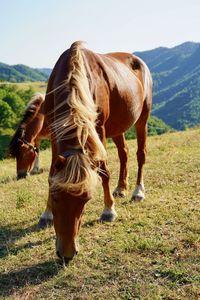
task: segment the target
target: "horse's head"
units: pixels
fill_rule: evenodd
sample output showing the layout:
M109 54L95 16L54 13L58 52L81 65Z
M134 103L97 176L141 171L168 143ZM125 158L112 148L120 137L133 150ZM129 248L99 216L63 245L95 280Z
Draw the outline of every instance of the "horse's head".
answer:
M37 137L42 128L44 120L43 114L41 113L43 105L44 99L44 95L36 94L29 102L23 116L15 133L10 143L9 148L9 153L11 157L16 158L17 164L17 178L25 178L29 174L32 169L36 159L38 155L38 149L35 143Z
M52 210L53 214L54 226L56 234L56 253L59 258L64 262L62 263L67 263L78 253L79 249L78 236L80 228L82 216L84 211L84 207L86 203L90 198L88 194L86 193L80 196L74 196L63 191L54 193L52 197Z
M31 139L26 137L26 129L23 127L19 126L14 135L10 143L8 151L9 151L9 155L14 158L16 158L17 179L24 178L30 173L33 167L38 156L39 149L36 147L35 143L35 139Z
M88 165L88 161L84 154L78 153L76 154L71 154L67 157L62 156L58 156L54 164L55 168L54 175L49 178L50 187L52 203L52 209L54 224L56 235L56 252L59 258L65 263L72 259L77 252L79 247L77 238L79 233L81 221L85 205L91 197L92 188L96 187L97 173Z
M29 142L24 139L18 139L16 158L17 178L18 179L24 178L29 175L33 167L39 152L38 148L35 145L35 144Z

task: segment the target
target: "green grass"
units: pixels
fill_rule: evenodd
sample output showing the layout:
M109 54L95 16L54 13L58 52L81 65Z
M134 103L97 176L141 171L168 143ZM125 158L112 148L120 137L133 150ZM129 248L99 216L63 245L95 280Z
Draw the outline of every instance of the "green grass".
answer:
M56 263L55 246L55 235L52 227L42 231L37 231L37 223L40 215L44 209L48 191L47 178L51 155L49 149L41 153L41 165L44 169L43 174L32 176L25 180L15 181L15 162L11 160L5 160L0 163L1 172L0 177L0 223L1 229L0 233L1 257L0 298L5 299L101 299L107 300L118 299L163 299L167 300L178 299L200 299L200 242L199 238L200 230L200 129L152 137L148 138L148 155L145 170L146 200L142 203L134 203L129 200L134 186L137 168L135 155L136 149L136 141L128 141L130 151L129 168L130 193L126 199L116 199L116 206L119 217L114 223L102 224L96 221L103 210L102 190L100 185L95 196L87 205L80 234L80 253L64 270ZM108 144L109 164L112 177L111 184L114 189L118 176L118 170L116 166L116 159L117 153L113 144Z
M20 88L19 89L25 90L29 89L30 86L34 91L44 93L46 92L47 83L43 82L25 82L23 83L19 83L16 85Z
M14 83L10 83L10 82L7 84L16 86L21 90L29 90L27 89L32 88L35 92L39 92L44 93L46 92L47 83L43 82L28 82ZM5 82L1 83L0 84L5 84Z

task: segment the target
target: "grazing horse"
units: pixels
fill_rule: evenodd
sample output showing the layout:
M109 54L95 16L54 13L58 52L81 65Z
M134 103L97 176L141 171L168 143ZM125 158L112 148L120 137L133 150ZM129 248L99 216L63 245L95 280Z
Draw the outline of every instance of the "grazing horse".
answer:
M40 140L49 136L48 128L45 125L44 120L44 116L42 113L42 108L44 101L44 95L40 94L36 94L30 101L28 104L23 117L19 124L17 129L10 143L8 153L12 157L16 158L17 179L24 178L30 174L37 174L39 171L39 148Z
M138 150L137 149L138 172L135 190L132 195L133 200L144 200L143 166L145 162L146 150L147 121L150 113L152 98L152 82L150 73L148 68L142 60L132 54L122 53L97 54L83 47L81 42L74 42L71 47L60 56L50 76L43 108L43 112L51 134L52 150L52 160L49 177L49 196L47 208L40 221L42 222L52 218L51 211L53 214L53 218L56 235L56 252L63 262L68 262L78 251L77 238L85 205L90 198L100 175L102 182L104 194L104 208L100 221L113 221L117 216L114 204L114 196L125 196L127 189L127 154L128 150L124 137L124 132L134 124L136 129ZM110 176L107 164L105 147L108 136L112 138L117 147L120 161L120 174L117 187L112 195L109 185Z

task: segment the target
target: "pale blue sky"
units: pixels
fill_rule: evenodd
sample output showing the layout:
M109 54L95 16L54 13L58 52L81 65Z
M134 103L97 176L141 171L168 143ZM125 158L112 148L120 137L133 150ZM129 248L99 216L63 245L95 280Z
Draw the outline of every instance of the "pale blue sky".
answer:
M193 41L200 42L200 0L106 0L0 0L0 38L1 42L0 51L0 62L11 64L23 63L32 67L52 67L62 52L66 49L76 40L83 40L87 42L86 46L92 50L100 53L116 51L126 51L130 52L147 50L161 46L172 47L186 41Z

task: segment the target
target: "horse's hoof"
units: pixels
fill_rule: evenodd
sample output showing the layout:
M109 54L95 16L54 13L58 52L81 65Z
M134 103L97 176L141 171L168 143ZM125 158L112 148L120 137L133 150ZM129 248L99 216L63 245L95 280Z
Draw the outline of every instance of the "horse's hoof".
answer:
M113 192L113 197L116 198L125 198L126 196L126 191L122 189L118 188L116 188Z
M43 229L49 227L53 225L53 220L49 219L40 218L40 220L38 224L38 229Z
M137 185L136 186L136 187L132 195L131 200L135 201L136 202L141 202L145 199L144 190L144 186L141 184Z
M101 222L111 222L115 220L116 218L116 216L112 215L106 215L102 214L99 220Z
M40 173L39 168L37 168L33 169L30 173L30 175L36 175Z
M42 174L44 171L43 167L42 169L41 167L38 171L38 174Z
M111 222L113 221L117 218L117 214L115 210L113 209L104 209L104 210L99 220L101 222Z
M145 198L146 197L133 195L131 199L132 201L137 202L142 202Z

